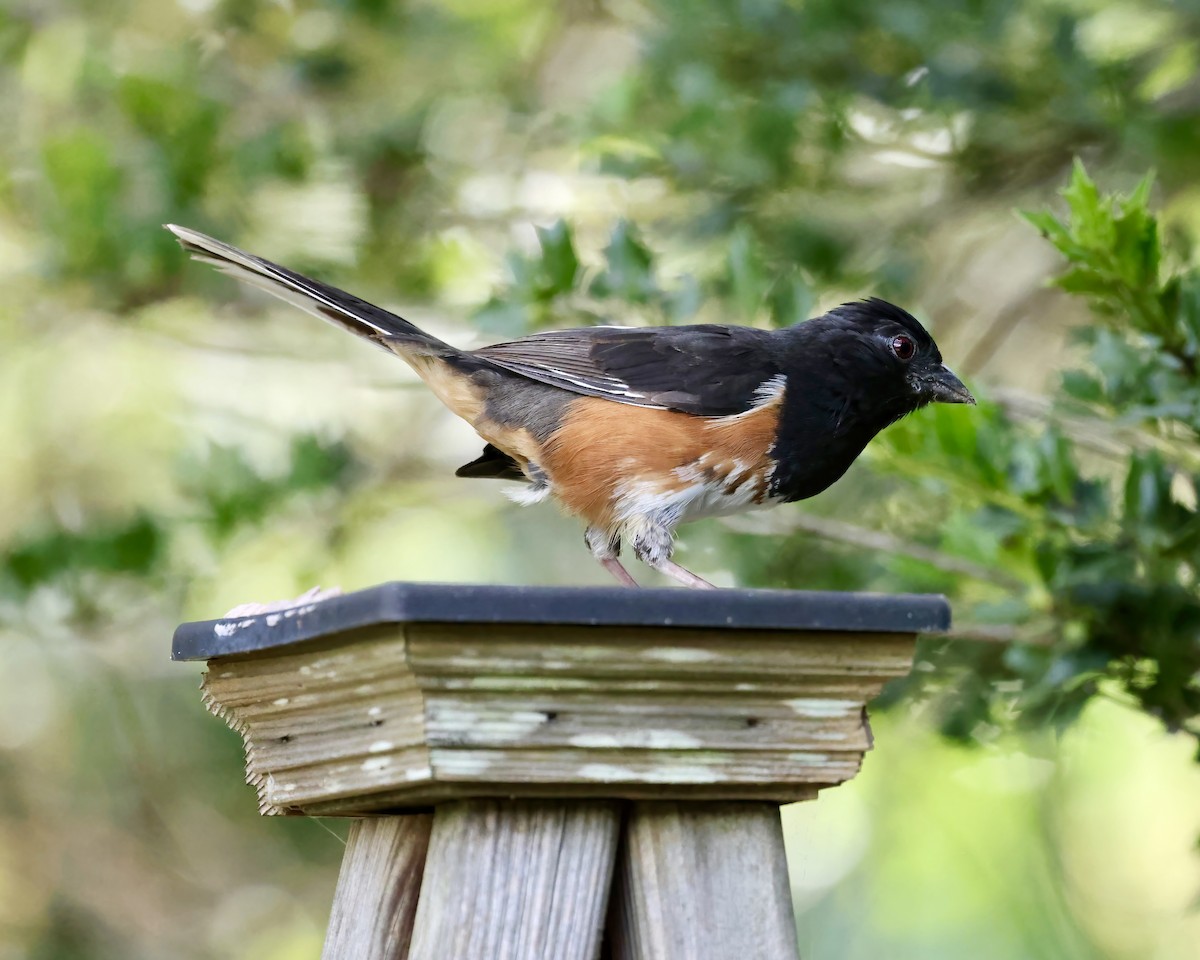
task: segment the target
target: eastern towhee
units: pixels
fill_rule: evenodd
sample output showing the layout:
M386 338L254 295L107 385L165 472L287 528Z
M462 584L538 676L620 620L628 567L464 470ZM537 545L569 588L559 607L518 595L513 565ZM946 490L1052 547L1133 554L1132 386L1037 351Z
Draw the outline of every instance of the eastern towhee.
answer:
M458 476L514 480L527 484L519 500L530 503L551 497L587 524L585 539L596 559L623 584L637 586L618 558L623 541L646 564L691 587L712 586L671 560L675 528L683 522L811 497L836 482L878 431L929 402L974 403L971 393L944 364L934 340L908 312L880 299L845 304L818 318L779 331L714 324L645 328L602 326L540 333L470 351L454 348L398 316L347 293L183 227L167 225L191 255L377 344L403 358L451 411L468 422L487 443L480 457L456 470Z

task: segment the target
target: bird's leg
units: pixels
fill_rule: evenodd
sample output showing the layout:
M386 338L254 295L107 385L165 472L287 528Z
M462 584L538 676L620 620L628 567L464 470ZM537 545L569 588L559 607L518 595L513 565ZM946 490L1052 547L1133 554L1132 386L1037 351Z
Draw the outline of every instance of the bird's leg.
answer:
M636 588L640 586L616 556L608 558L600 559L601 564L607 570L624 586Z
M627 532L635 554L641 561L686 586L704 589L717 589L714 585L689 571L671 559L674 545L673 533L671 528L659 522L653 521L627 525Z
M718 589L715 585L707 581L670 559L665 559L649 565L686 586L703 589Z
M620 547L620 537L596 527L588 527L585 533L585 541L597 561L623 585L635 588L639 586L637 582L621 563L619 559Z

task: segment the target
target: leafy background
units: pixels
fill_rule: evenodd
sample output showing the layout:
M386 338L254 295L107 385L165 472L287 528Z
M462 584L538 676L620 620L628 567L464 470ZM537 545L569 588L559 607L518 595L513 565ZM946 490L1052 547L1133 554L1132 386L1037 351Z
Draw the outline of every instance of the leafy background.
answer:
M1200 282L1193 245L1200 231L1200 8L1193 2L1070 0L660 0L387 2L383 0L2 0L0 21L0 769L0 958L318 957L344 823L260 821L241 778L237 741L199 707L196 667L167 662L172 627L248 600L293 596L317 583L351 589L394 578L602 584L572 521L507 503L496 484L445 480L479 445L393 362L336 331L188 263L159 224L180 221L344 285L460 343L597 320L785 324L867 293L899 299L931 325L948 360L984 400L977 409L927 409L887 432L838 487L800 506L685 530L682 559L722 584L946 591L956 604L956 636L924 643L914 675L875 705L877 748L857 781L784 812L805 958L1200 958L1200 768L1195 764L1199 665Z

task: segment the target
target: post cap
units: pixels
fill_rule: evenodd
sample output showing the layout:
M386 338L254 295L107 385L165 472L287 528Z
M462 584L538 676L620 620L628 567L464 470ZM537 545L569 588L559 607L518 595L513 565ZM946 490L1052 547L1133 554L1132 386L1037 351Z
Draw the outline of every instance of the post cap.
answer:
M264 814L352 815L420 808L446 799L496 796L800 800L854 775L871 741L864 708L888 680L909 672L917 633L949 626L949 609L944 597L774 591L532 587L391 583L360 592L279 610L180 626L174 637L175 659L209 659L203 686L206 704L245 738L248 781L256 787Z

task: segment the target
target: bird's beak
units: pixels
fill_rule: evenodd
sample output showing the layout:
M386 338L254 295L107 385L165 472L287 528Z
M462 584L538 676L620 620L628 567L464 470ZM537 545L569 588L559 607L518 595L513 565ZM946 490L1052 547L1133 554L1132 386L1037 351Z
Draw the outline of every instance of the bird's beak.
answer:
M956 375L945 366L940 364L931 371L929 376L922 378L921 386L922 392L934 402L970 404L975 404L975 399L966 387Z

